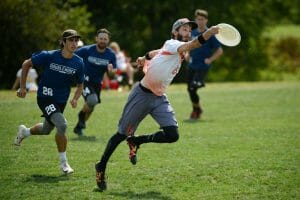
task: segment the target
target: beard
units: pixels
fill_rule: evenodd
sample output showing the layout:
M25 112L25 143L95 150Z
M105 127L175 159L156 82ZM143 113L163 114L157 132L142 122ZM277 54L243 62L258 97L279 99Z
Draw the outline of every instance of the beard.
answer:
M185 42L187 42L191 39L186 37L185 38L180 34L177 35L177 40Z
M101 50L103 50L108 46L104 43L97 43L97 47Z

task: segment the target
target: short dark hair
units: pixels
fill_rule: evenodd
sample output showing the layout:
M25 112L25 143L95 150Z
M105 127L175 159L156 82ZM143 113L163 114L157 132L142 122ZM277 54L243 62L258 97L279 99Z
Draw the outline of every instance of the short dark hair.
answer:
M204 18L208 19L208 12L206 10L198 9L195 11L194 17L195 15L195 17L199 16L206 17Z
M110 33L107 29L103 28L99 29L97 32L97 36L101 33L106 33L109 37L110 39Z

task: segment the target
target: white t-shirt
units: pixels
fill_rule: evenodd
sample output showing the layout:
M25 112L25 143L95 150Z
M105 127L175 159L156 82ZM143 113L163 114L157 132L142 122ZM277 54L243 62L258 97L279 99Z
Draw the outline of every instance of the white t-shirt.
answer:
M116 62L117 68L123 71L126 70L127 65L126 62L126 58L123 52L122 51L118 51L120 52L116 53Z
M144 70L145 75L141 82L144 86L152 91L156 96L161 96L165 93L166 89L171 83L173 79L179 71L184 55L178 54L177 50L181 45L185 43L177 40L172 39L166 41L161 49L157 55L149 61L145 63Z
M34 68L30 68L29 72L28 70L28 75L26 81L26 89L28 89L30 91L37 91L38 87L36 83L36 78L37 80L38 75L35 69ZM19 69L16 75L19 78L21 78L22 69L23 68Z

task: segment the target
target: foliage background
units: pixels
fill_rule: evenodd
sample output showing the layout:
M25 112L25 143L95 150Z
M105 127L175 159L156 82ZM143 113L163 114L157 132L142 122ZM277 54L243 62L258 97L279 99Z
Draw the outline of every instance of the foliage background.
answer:
M209 26L224 22L235 25L242 34L242 42L239 46L232 48L224 47L225 53L214 65L209 77L210 81L251 81L268 79L273 80L282 79L281 73L299 73L299 67L299 51L299 37L291 36L282 37L279 42L272 38L267 39L261 35L269 29L266 28L285 24L300 24L300 5L298 0L283 1L279 0L266 0L262 2L258 0L242 1L225 0L221 1L213 0L180 0L168 0L164 1L156 0L149 1L135 0L116 0L104 1L82 0L30 0L26 1L20 0L2 0L0 4L1 45L0 50L2 57L0 73L0 88L9 88L14 81L16 72L20 67L24 59L28 58L33 52L44 49L50 50L58 48L58 42L61 33L64 29L71 28L78 30L81 34L86 44L94 43L95 31L99 28L105 27L112 32L112 40L117 41L126 52L134 61L137 56L142 55L147 51L159 48L170 35L170 30L173 23L177 18L186 17L193 19L194 9L201 8L209 11ZM184 81L185 76L182 72L175 81L180 82ZM275 69L272 55L277 55ZM274 76L265 76L271 72ZM277 54L271 49L278 49ZM284 56L280 53L284 51Z

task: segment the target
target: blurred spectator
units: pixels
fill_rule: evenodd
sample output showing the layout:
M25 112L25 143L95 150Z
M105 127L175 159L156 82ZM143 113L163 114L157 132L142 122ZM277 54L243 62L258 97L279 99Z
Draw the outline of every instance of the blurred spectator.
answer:
M80 47L84 46L84 44L82 40L79 40L78 43L78 47L76 48L82 48Z
M28 91L32 91L36 92L38 88L36 81L38 77L38 75L35 69L31 67L29 71L28 70L28 75L26 81L26 88ZM23 68L19 69L16 75L16 79L12 87L12 90L14 90L18 89L20 82L22 70L22 69Z
M127 84L129 87L130 90L132 86L134 81L134 69L131 63L131 58L126 56L123 51L121 51L120 47L117 42L111 42L110 44L110 48L114 51L116 55L116 59L117 69L115 73L119 82L123 82L122 81L125 75L127 79Z

